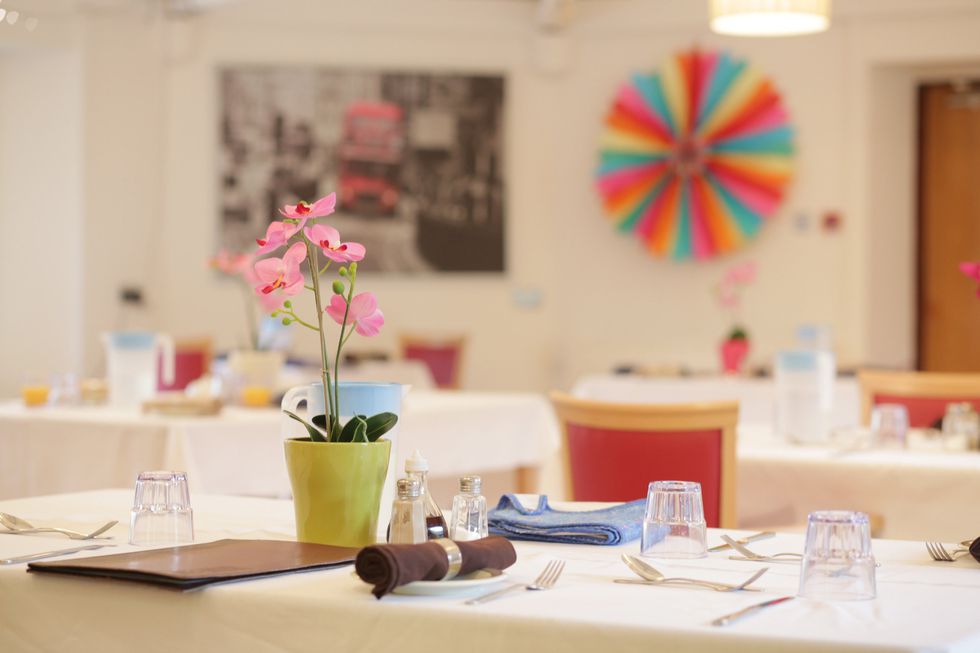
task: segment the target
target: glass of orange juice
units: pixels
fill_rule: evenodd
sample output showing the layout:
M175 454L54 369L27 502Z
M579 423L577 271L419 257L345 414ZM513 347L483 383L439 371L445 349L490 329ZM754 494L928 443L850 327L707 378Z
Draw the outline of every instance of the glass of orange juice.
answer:
M29 375L22 380L21 389L21 395L24 405L30 407L42 406L48 403L50 391L50 385L39 375Z
M241 395L242 405L250 407L266 407L270 404L271 398L271 392L268 387L257 385L248 385L242 388Z

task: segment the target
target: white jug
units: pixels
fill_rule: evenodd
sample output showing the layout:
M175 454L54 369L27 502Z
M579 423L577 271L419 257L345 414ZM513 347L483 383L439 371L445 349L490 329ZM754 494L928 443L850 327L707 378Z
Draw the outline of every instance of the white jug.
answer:
M106 372L110 405L123 408L139 408L144 401L153 397L157 392L158 365L162 364L162 378L165 383L172 383L175 375L175 350L173 340L167 335L145 332L112 332L103 334L102 338L106 351Z

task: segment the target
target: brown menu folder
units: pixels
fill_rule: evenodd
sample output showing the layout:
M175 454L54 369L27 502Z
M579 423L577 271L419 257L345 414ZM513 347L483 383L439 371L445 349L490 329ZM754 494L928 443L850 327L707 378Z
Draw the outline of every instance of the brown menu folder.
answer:
M274 540L245 540L225 539L212 542L63 561L29 563L29 571L101 577L155 584L181 590L188 590L218 583L344 566L354 562L358 549L317 544Z

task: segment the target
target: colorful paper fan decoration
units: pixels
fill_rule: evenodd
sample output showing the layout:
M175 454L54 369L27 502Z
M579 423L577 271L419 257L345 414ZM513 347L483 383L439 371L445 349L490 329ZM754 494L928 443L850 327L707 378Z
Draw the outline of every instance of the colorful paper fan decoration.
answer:
M696 49L673 57L659 74L637 74L621 88L606 119L607 129L602 137L597 183L606 211L622 232L632 231L652 253L663 256L703 259L735 250L754 237L779 206L791 174L794 135L780 97L772 83L757 70L723 52L703 52Z

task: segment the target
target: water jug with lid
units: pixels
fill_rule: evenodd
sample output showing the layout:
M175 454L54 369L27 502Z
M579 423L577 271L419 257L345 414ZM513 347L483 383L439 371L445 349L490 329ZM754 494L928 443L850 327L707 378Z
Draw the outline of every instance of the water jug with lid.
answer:
M175 353L173 340L169 336L150 332L121 331L103 334L103 343L106 349L106 371L110 404L117 407L138 408L144 401L153 397L156 393L159 366L164 383L172 383L175 375Z

